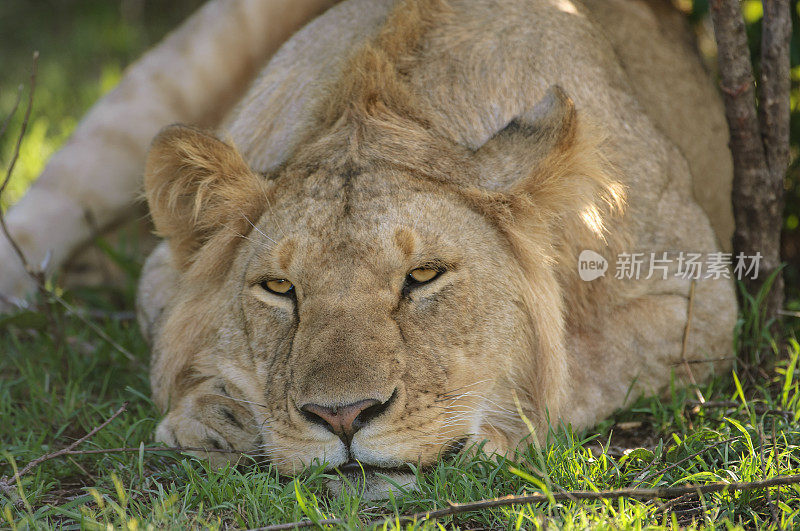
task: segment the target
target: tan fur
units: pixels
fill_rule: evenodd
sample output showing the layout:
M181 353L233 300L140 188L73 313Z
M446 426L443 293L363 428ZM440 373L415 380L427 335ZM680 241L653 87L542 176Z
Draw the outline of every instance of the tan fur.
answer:
M154 338L151 377L155 402L167 413L156 436L166 443L243 450L258 448L286 474L319 460L335 467L353 459L386 471L410 462L425 466L461 443L486 442L487 451L509 452L530 434L520 414L531 419L539 441L559 421L586 428L641 393L663 391L680 359L690 282L677 278L618 281L611 269L604 278L585 283L577 276L577 256L587 248L612 259L621 251L713 251L718 249L708 218L691 197L693 181L729 182L729 155L715 143L701 157L720 161L721 174L696 177L688 169L709 166L695 157L688 161L636 101L656 97L647 83L629 83L611 45L592 26L590 9L567 0L520 0L512 2L421 0L352 0L337 7L296 35L272 61L225 125L226 144L192 129L165 129L152 146L144 185L155 223L170 245L159 249L144 269L141 300L144 329ZM717 358L730 354L735 302L730 281L698 281L689 356ZM369 398L387 405L346 443L301 413L302 405L342 406ZM411 289L405 276L417 267L445 270L435 281ZM279 296L260 287L267 279L286 279L295 285L292 296ZM376 496L388 486L370 474L367 485ZM687 139L708 135L704 125L683 130ZM689 60L683 51L662 53L662 61ZM711 373L714 363L698 364L697 378ZM503 48L505 35L515 35L514 47ZM691 76L686 85L701 86L708 81ZM394 471L395 480L408 483L409 475ZM169 285L170 297L156 297Z
M151 215L160 235L170 242L172 254L179 268L183 269L195 260L198 250L218 233L226 229L234 234L225 235L230 239L237 234L247 234L250 230L250 219L255 219L263 212L267 200L264 183L249 168L235 149L214 138L185 127L174 126L163 131L155 139L150 149L145 167L145 188ZM213 275L216 269L203 273Z

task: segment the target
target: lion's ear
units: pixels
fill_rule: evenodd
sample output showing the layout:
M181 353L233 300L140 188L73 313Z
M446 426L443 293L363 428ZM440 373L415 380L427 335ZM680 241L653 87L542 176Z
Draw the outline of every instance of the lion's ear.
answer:
M615 210L621 207L624 200L624 189L615 176L615 172L607 156L609 147L600 129L580 120L572 101L560 87L554 85L530 111L515 119L496 133L474 153L480 178L480 187L495 198L502 197L502 202L518 208L536 212L540 219L552 219L578 215L594 215L603 204Z
M514 119L492 136L475 154L479 164L485 169L482 176L484 187L498 191L511 191L550 159L569 148L576 139L577 129L577 118L573 102L559 86L552 86L543 97L529 112Z
M180 268L187 268L200 248L217 233L226 230L245 235L251 225L263 212L265 205L265 192L261 178L253 173L235 148L209 135L189 127L176 125L167 127L158 134L151 145L146 162L144 183L145 193L157 232L168 240L174 259Z

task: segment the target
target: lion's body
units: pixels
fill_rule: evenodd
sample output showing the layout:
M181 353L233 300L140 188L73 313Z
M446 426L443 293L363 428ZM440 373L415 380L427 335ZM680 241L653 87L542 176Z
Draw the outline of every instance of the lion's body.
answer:
M219 136L237 150L190 130L166 131L155 141L146 170L146 190L157 229L168 239L149 260L143 277L140 302L143 328L154 343L152 377L155 401L169 413L159 429L160 440L188 445L262 450L285 472L321 458L337 466L351 459L390 469L412 461L428 465L451 444L488 439L488 450L509 451L527 434L516 400L542 435L550 419L588 428L639 394L663 392L673 373L684 377L682 361L728 358L737 306L731 280L698 280L690 301L691 281L675 275L646 274L650 253L728 251L732 229L729 195L732 172L722 107L690 44L679 16L657 1L600 0L422 1L346 0L298 32L275 55L222 126ZM304 404L341 406L369 398L384 409L346 444L299 412ZM589 282L578 277L577 256L588 248L612 261L605 277ZM621 251L646 253L640 279L614 279L614 259ZM401 279L421 261L445 271L435 282L407 292ZM259 290L260 278L289 278L295 287L293 301ZM694 363L694 376L699 380L724 363Z

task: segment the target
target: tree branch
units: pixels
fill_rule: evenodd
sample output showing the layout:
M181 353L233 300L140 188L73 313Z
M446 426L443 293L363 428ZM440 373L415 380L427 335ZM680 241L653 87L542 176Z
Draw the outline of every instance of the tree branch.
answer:
M16 483L19 487L20 482L20 478L42 463L49 460L69 454L78 446L92 437L124 412L126 411L128 402L124 402L120 408L110 417L102 423L94 428L84 436L75 441L65 448L42 456L32 461L15 474ZM0 490L8 494L13 493L13 488L9 479L4 476L0 478Z
M367 526L378 526L395 522L403 523L416 522L458 514L514 505L538 503L548 503L552 498L556 501L577 500L592 500L626 498L645 500L676 497L691 494L703 494L716 492L752 490L771 487L800 484L800 474L779 476L763 480L750 482L719 482L700 485L688 485L647 489L634 488L599 491L566 491L561 493L543 494L535 494L523 496L508 496L465 503L451 503L445 508L406 515L386 517L368 522ZM248 531L274 531L345 523L344 519L336 518L316 521L307 520L255 528Z
M36 83L39 53L37 51L33 53L32 72L30 78L30 84L28 100L20 132L18 136L12 156L3 181L0 184L0 198L7 187L18 159L22 141L26 132L32 110ZM12 246L15 252L22 262L23 266L30 276L37 280L38 286L38 276L29 264L23 252L16 242L11 236L6 224L2 210L0 210L0 228ZM3 132L17 109L16 104L3 127Z
M118 448L79 450L75 448L87 441L127 410L128 402L124 402L116 412L85 435L64 448L41 456L33 460L16 473L14 478L18 487L21 477L29 473L36 467L45 462L53 459L68 456L120 453L153 452L171 451L178 452L212 452L234 454L244 456L250 453L219 449L194 447L173 446L169 447L122 447ZM0 479L0 491L11 497L15 490L12 479L2 475Z
M124 412L126 411L128 402L124 402L120 408L111 416L99 425L94 428L84 436L75 441L65 448L42 456L32 461L18 472L18 477L25 475L41 463L70 453L78 446L92 437L97 433L103 429Z
M6 130L17 110L21 102L21 98L23 90L23 85L21 84L18 89L16 99L14 104L10 112L4 121L2 126L0 126L0 138L4 135Z

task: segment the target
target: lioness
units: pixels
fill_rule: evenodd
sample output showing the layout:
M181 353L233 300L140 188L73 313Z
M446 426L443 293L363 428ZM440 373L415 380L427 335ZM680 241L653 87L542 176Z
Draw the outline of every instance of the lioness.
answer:
M215 133L176 124L160 131L146 157L144 189L155 226L165 240L149 258L141 280L139 306L141 329L152 344L153 398L166 414L155 436L166 444L264 453L281 472L293 473L316 460L358 477L366 469L368 494L377 496L387 488L378 471L401 483L412 480L406 464L430 465L441 455L485 441L485 450L507 454L531 434L521 416L529 418L539 439L560 423L587 428L639 394L662 392L673 374L685 376L682 359L717 360L730 356L736 307L732 281L723 275L694 282L662 253L727 251L733 226L728 197L732 173L722 106L696 55L680 15L662 0L345 0L300 30L274 55ZM129 73L122 85L91 114L53 167L88 164L90 172L129 173L141 156L139 135L169 112L144 113L128 100L149 97L196 123L211 125L275 43L253 33L274 19L277 2L213 2ZM45 247L29 215L36 201L54 201L50 177L11 213L17 233L34 255ZM121 191L91 183L92 193L73 200L104 221L133 194L129 178ZM322 2L282 3L289 28L325 7ZM581 279L578 261L582 251L592 251L596 268L608 259L609 269L594 280ZM692 365L698 380L726 365L718 361ZM624 274L622 257L643 257L639 275ZM18 293L22 276L12 274L0 286ZM113 106L130 111L131 123L120 123ZM215 452L207 457L222 462L237 455Z

